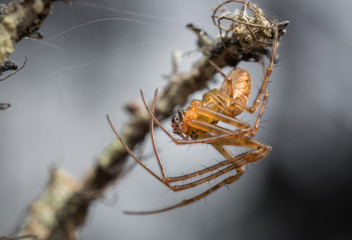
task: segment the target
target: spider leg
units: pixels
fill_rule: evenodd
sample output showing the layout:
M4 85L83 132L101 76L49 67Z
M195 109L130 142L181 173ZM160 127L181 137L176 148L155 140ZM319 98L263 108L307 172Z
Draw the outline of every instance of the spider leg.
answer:
M219 137L218 141L210 144L216 149L230 162L234 157L223 145L237 146L244 147L252 148L254 150L246 152L244 159L248 159L243 163L245 164L257 161L261 159L265 156L271 151L271 147L260 142L247 136L242 134L239 134L231 138L221 139ZM191 119L188 121L188 125L197 129L204 130L202 131L208 132L215 135L222 135L227 134L229 130L221 128L221 127L200 121ZM251 154L251 157L248 156ZM265 154L262 156L260 155Z
M193 173L177 177L173 177L169 178L165 176L166 180L163 180L152 171L139 160L128 147L121 137L117 132L112 123L108 115L107 119L111 127L118 138L126 150L135 160L139 164L159 181L166 186L171 190L175 192L183 190L194 187L215 178L223 174L224 174L224 170L221 171L195 181L182 185L177 185L173 186L169 184L172 182L183 181L215 170L222 167L233 163L238 161L244 157L244 155L240 155L232 159L219 163L215 165ZM155 148L157 159L158 157L160 162L159 156L157 152L156 148Z
M138 163L146 170L158 180L167 187L171 190L175 192L195 187L205 182L207 182L220 176L234 169L242 167L247 163L248 163L248 159L252 159L249 154L254 154L250 151L242 154L219 163L212 166L196 172L177 177L166 178L166 181L165 181L159 177L139 160L128 147L117 132L112 123L108 115L107 118L114 132L121 142L126 150L136 161ZM195 177L197 177L203 174L213 171L227 165L231 165L208 176L200 178L201 179L185 184L181 185L177 185L173 186L169 184L172 182L183 181ZM240 164L235 164L238 162Z
M169 183L172 183L186 180L191 178L198 177L207 173L211 172L228 165L234 166L235 169L236 168L240 166L238 165L244 165L243 162L247 162L246 158L250 158L250 156L245 156L248 152L239 155L231 159L222 161L209 167L207 167L201 170L180 176L174 177L169 177L168 180ZM211 175L202 178L197 181L192 182L192 187L196 187L195 186L213 179L230 171L234 168L230 169L227 167L223 169L218 171ZM183 186L185 185L175 185L176 187ZM246 160L244 161L240 161L244 159Z
M177 177L169 177L168 180L169 183L186 180L195 177L202 175L228 165L232 165L236 168L246 165L246 164L255 162L260 160L266 156L271 150L271 147L256 140L245 136L238 136L240 137L229 139L224 139L220 140L215 144L211 144L220 154L224 156L225 160L212 166L206 168L192 173ZM251 148L252 150L246 152L235 156L223 145L233 146L237 146ZM206 181L216 178L215 177L208 179L208 177L205 177ZM218 173L212 174L214 175ZM196 184L195 186L200 184ZM208 176L211 177L212 175Z
M159 213L174 209L180 207L190 204L199 200L203 198L212 193L223 186L231 183L237 180L241 177L245 170L244 166L237 169L236 168L237 172L235 175L229 177L212 187L206 191L192 198L185 200L184 200L177 204L163 209L154 210L150 211L124 211L124 213L132 215L142 215Z
M271 150L271 146L262 143L253 139L246 137L242 138L240 138L237 140L230 141L222 140L222 142L216 144L212 144L212 146L230 162L234 162L235 163L237 167L241 166L258 161L265 157ZM252 148L252 150L246 152L235 157L232 154L228 149L224 147L224 145L237 146Z
M191 178L198 177L204 174L211 172L228 165L232 165L236 168L258 161L263 158L271 151L271 147L253 139L246 136L242 136L235 139L224 139L212 145L218 151L227 159L223 161L211 166L195 172L176 177L166 177L166 182L169 183L177 182L187 180ZM222 175L225 170L224 169L213 174L196 181L183 185L177 185L173 186L174 190L177 191L182 190L193 187ZM228 149L224 147L224 145L237 146L252 148L253 150L234 156Z
M258 93L251 110L256 110L261 100L260 100L262 96L260 95L264 94L262 99L262 103L255 123L252 129L248 129L247 131L250 136L254 136L257 132L259 128L260 121L265 109L268 100L269 94L267 87L268 82L271 75L274 62L277 44L278 32L278 24L275 24L275 40L273 46L272 54L269 66L267 70L266 69L266 74L261 88ZM262 61L262 65L263 67L263 63Z
M168 178L168 183L187 180L187 179L199 176L206 173L210 172L230 164L230 166L227 167L218 171L213 174L190 183L182 185L177 185L173 186L178 190L182 190L194 187L203 183L207 182L220 176L232 170L260 160L264 158L270 152L272 148L265 144L259 142L253 139L244 136L238 140L229 139L216 144L211 144L215 149L227 159L219 163L212 166L196 172L177 177L172 177ZM252 148L253 150L248 151L239 155L235 156L226 148L225 149L224 145L240 146L245 147Z
M136 162L140 165L153 176L171 190L173 191L177 191L185 189L185 187L182 187L179 189L176 187L170 185L167 180L168 178L166 177L165 176L166 180L163 180L152 171L138 159L128 147L121 137L117 132L110 119L108 115L107 114L107 119L109 123L115 134L118 138L127 152L134 158ZM189 174L181 177L180 176L178 181L182 180L186 180L195 176L198 176L204 173L209 172L216 169L216 168L209 167L209 168L204 169L194 174ZM158 152L156 148L154 150L156 153L157 158L160 160ZM226 164L218 164L217 168L224 166ZM154 141L153 146L155 146L155 142ZM189 187L196 186L194 185L193 185Z
M111 127L115 134L118 138L127 152L134 158L136 162L140 165L147 171L152 175L158 180L170 189L173 190L171 186L164 181L146 166L138 159L128 147L124 141L123 141L121 137L117 132L110 119L108 115L107 114L107 119Z
M151 119L150 129L151 135L152 143L155 155L157 159L160 170L161 173L164 181L168 180L167 179L166 174L161 162L157 149L155 141L154 132L154 122L152 117ZM154 97L152 105L152 112L154 116L155 105L156 103L156 97ZM155 94L157 94L157 89L156 92Z

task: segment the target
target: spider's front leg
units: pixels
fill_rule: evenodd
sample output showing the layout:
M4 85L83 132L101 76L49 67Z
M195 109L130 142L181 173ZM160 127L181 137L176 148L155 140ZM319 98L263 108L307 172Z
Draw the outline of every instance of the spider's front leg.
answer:
M237 169L236 170L236 174L229 177L212 187L206 191L196 196L189 199L184 200L177 204L161 209L149 211L124 211L125 214L136 215L146 215L159 213L167 211L188 205L197 201L209 195L215 191L223 186L231 183L236 181L237 180L241 177L245 170L245 166L244 166Z

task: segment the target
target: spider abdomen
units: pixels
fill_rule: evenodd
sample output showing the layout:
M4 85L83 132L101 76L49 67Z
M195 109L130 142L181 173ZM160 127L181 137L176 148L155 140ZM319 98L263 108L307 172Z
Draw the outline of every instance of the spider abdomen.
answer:
M252 80L250 74L245 70L238 68L237 68L230 72L231 73L227 76L231 81L233 92L233 97L235 101L245 105L247 104L251 93L252 87ZM228 86L226 80L225 80L220 89L222 91L227 94L228 94Z

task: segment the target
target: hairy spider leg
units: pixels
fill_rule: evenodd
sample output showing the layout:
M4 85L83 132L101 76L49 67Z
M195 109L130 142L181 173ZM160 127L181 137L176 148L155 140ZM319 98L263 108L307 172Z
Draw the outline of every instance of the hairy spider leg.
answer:
M197 201L205 197L213 192L218 189L227 184L229 184L239 179L243 174L245 170L245 166L253 159L257 161L263 158L267 155L271 148L268 145L268 149L266 149L259 154L251 152L247 152L235 157L238 160L226 168L224 168L213 174L193 182L187 184L174 186L170 186L174 191L178 191L188 189L209 181L227 173L235 169L236 170L236 174L229 177L217 184L200 194L196 196L186 200L184 200L177 204L161 209L154 210L148 211L124 211L124 213L129 214L142 215L159 213L187 205ZM186 177L194 174L195 173L178 177L177 180L182 182ZM176 178L170 178L171 180ZM221 148L222 146L217 145ZM168 183L163 183L168 185ZM234 161L234 159L231 160Z
M254 136L257 132L259 128L260 121L265 109L268 100L269 94L267 87L268 85L271 74L272 74L275 56L276 51L277 47L278 31L278 25L276 22L275 27L275 40L273 46L271 58L268 68L267 68L265 77L261 87L258 92L258 94L251 108L244 106L248 111L250 113L252 113L256 111L261 101L261 98L263 94L262 104L260 108L259 113L253 128L252 129L248 129L247 131L250 136Z
M215 170L215 166L218 168L231 164L231 165L225 168L206 177L200 178L200 179L186 184L173 186L159 177L152 171L141 162L133 153L124 142L114 127L108 115L107 117L108 121L114 132L121 142L128 153L146 170L151 174L158 180L170 189L175 192L195 187L205 182L207 182L220 176L234 169L237 171L236 175L229 177L208 190L197 196L190 199L184 201L174 206L159 210L143 212L125 211L126 214L150 214L157 213L169 210L192 203L208 195L219 188L236 180L242 175L245 169L245 165L250 162L253 157L255 157L259 160L264 157L267 153L263 156L256 154L251 153L251 151L241 154L229 160L226 160L220 163L205 169L190 174L177 177L177 181L183 181L193 177L199 176L202 174ZM255 140L248 138L251 140L255 141ZM240 164L235 164L237 162ZM260 158L257 156L261 156Z
M176 191L182 190L193 187L216 178L229 172L235 169L237 174L228 177L222 181L205 191L200 194L186 200L184 200L177 204L164 208L155 210L147 211L124 211L125 214L134 215L144 215L160 213L184 206L188 205L201 199L212 193L223 186L229 184L238 180L243 174L245 170L246 165L253 160L257 161L263 158L270 152L271 148L270 146L266 146L260 153L247 152L235 157L232 161L234 161L230 166L226 167L211 175L188 184L173 186L178 189ZM209 168L194 173L185 175L180 177L168 178L170 182L173 181L182 181L186 178L197 176L205 173ZM226 161L228 165L231 162L228 160L212 166L213 169L216 166L224 166ZM224 146L216 145L215 148L219 147L219 151ZM168 183L165 184L169 185Z
M184 200L177 204L166 208L156 210L148 211L124 211L125 214L134 215L146 215L159 213L167 211L187 205L197 201L203 198L212 193L223 186L231 183L239 179L242 175L244 173L245 167L240 167L236 174L227 178L214 186L206 191L192 198L185 200Z
M167 181L167 179L165 171L162 165L161 160L159 156L155 142L154 131L154 122L152 117L151 119L150 128L152 143L155 155L157 159L160 170L164 181ZM154 113L156 101L156 96L153 98L152 107L152 112ZM157 95L157 89L154 94Z

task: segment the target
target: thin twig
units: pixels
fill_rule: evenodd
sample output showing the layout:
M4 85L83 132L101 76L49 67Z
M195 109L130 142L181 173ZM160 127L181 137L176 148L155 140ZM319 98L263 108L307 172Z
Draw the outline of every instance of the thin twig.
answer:
M0 3L0 69L1 67L0 76L4 71L12 69L4 67L11 61L6 58L14 52L17 42L26 37L40 37L40 34L36 34L36 32L49 14L51 13L53 0L14 0L7 5ZM22 67L3 78L0 79L2 81L7 79L21 70L24 66L27 60L27 57ZM11 106L9 104L0 103L0 110L4 110Z

